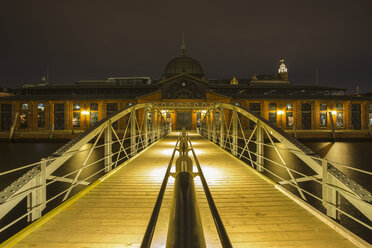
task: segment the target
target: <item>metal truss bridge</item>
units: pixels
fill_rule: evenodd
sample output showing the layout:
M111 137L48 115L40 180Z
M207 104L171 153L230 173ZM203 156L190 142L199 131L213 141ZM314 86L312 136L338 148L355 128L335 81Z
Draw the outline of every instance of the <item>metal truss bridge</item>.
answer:
M0 247L329 247L372 247L368 243L337 222L341 218L346 218L371 233L372 207L372 195L369 191L347 176L344 171L349 170L371 176L371 172L358 169L322 158L280 129L258 116L240 107L223 103L183 103L164 102L138 104L124 109L104 119L75 139L70 141L50 156L38 162L0 173L0 180L10 180L10 184L0 192L0 233L4 240ZM174 110L200 111L201 120L196 132L172 132L165 113ZM115 123L121 120L126 121L125 130L117 130Z

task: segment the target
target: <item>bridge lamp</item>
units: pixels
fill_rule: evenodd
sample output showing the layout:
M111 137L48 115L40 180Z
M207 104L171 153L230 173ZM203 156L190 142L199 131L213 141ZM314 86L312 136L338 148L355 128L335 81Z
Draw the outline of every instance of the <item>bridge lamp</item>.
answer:
M206 114L207 111L205 110L201 110L202 115L203 114Z
M165 115L167 111L165 110L161 110L161 112L164 116Z
M81 112L83 116L84 115L89 115L90 114L89 111L88 111L85 110Z
M277 113L279 115L283 115L284 113L284 111L282 110L278 110Z
M332 115L336 115L338 113L335 111L331 111Z

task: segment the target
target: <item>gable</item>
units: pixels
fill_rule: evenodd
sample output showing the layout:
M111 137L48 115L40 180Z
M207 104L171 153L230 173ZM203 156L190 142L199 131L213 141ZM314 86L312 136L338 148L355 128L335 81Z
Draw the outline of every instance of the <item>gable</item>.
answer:
M162 92L162 98L165 99L204 99L206 95L207 83L203 80L194 77L187 74L182 74L175 77L170 78L159 83L160 88Z

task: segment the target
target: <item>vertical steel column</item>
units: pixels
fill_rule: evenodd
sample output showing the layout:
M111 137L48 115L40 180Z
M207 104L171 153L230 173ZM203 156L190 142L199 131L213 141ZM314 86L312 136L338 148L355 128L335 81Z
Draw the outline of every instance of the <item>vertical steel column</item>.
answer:
M340 217L339 211L335 208L340 208L340 198L339 194L335 188L337 187L337 180L329 173L328 172L328 163L324 158L322 161L322 195L323 203L322 203L326 210L327 215L332 218L333 218L339 221Z
M212 138L214 143L217 143L217 136L216 132L217 132L216 128L218 127L216 127L217 121L216 115L216 111L214 108L213 113L213 121L212 125L213 129Z
M335 134L335 128L333 119L333 115L331 111L330 110L329 115L331 125L332 137L332 138L334 141L336 137Z
M237 155L238 147L238 120L237 107L234 106L233 108L232 119L232 149L231 153L235 156Z
M104 146L104 152L105 160L104 165L105 171L106 173L112 170L112 128L111 130L112 126L111 120L109 120L105 129L104 134L105 137L104 138L105 145Z
M162 114L158 109L157 114L157 139L160 139L161 135L161 126L162 118Z
M151 143L153 143L154 142L156 137L155 128L155 110L153 109L151 113Z
M143 119L144 127L144 131L143 129L144 135L144 147L145 149L148 145L148 141L149 137L148 132L148 106L145 106L144 111L144 121Z
M137 147L136 126L136 112L134 107L132 107L131 112L131 150L131 156L134 156L137 152Z
M224 148L224 124L225 126L224 117L224 110L222 106L220 109L220 133L219 142L221 147Z
M256 155L257 170L261 172L265 171L264 170L264 157L263 159L264 153L264 130L260 121L258 119L256 125L257 125L256 136L256 149L257 157Z
M208 109L208 112L206 113L207 121L206 119L207 123L207 126L208 140L211 140L211 123L210 112Z
M35 188L31 193L27 195L27 210L30 214L27 217L27 221L30 222L35 220L41 217L42 215L42 210L45 209L46 203L46 163L44 158L41 159L40 168L40 172L31 182L31 188Z

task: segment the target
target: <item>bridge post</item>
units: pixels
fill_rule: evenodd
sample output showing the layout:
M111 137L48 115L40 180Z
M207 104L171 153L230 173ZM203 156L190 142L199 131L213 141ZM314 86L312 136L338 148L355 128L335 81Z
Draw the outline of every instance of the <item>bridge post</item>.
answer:
M157 139L160 139L161 135L161 129L162 115L160 111L158 109L157 114Z
M210 114L211 114L209 110L208 110L206 114L207 120L207 128L208 136L208 140L211 140L211 119Z
M225 126L224 119L224 110L222 106L220 109L220 132L219 143L222 148L224 148L224 124Z
M332 218L337 220L341 219L340 218L339 210L335 209L340 207L340 197L338 191L334 188L337 187L337 182L336 178L331 175L328 171L328 163L324 158L322 161L322 201L323 199L322 205L325 207L327 215Z
M212 126L213 124L213 129L212 138L214 143L217 143L217 136L216 132L217 132L216 128L218 127L216 127L217 121L216 115L216 111L214 108L213 113L213 121Z
M331 126L331 132L332 130L331 135L333 141L334 141L336 137L335 132L335 127L334 125L332 112L330 110L329 115Z
M144 121L143 119L144 128L143 133L144 131L144 143L143 145L145 149L148 145L148 137L149 139L148 130L148 107L147 105L144 109Z
M232 149L231 153L235 156L237 155L238 147L238 118L237 109L234 105L233 109L232 118Z
M264 158L263 160L264 152L264 129L262 128L262 124L258 119L256 125L257 125L256 134L256 152L257 154L256 159L256 163L257 163L256 167L258 171L263 172L264 170Z
M131 110L131 150L131 156L134 156L137 152L137 146L136 139L137 141L136 132L136 112L134 106Z
M155 110L153 109L151 113L151 143L155 142L156 135L155 130Z
M104 164L105 171L106 173L110 171L111 171L112 167L112 126L111 120L109 120L104 132L104 143L105 141L104 150L105 161Z
M31 185L30 188L36 188L35 190L31 191L31 193L27 195L27 210L30 214L27 217L27 221L30 222L35 220L41 217L42 215L42 211L45 209L46 205L46 162L44 158L41 159L40 168L40 173L31 181Z

